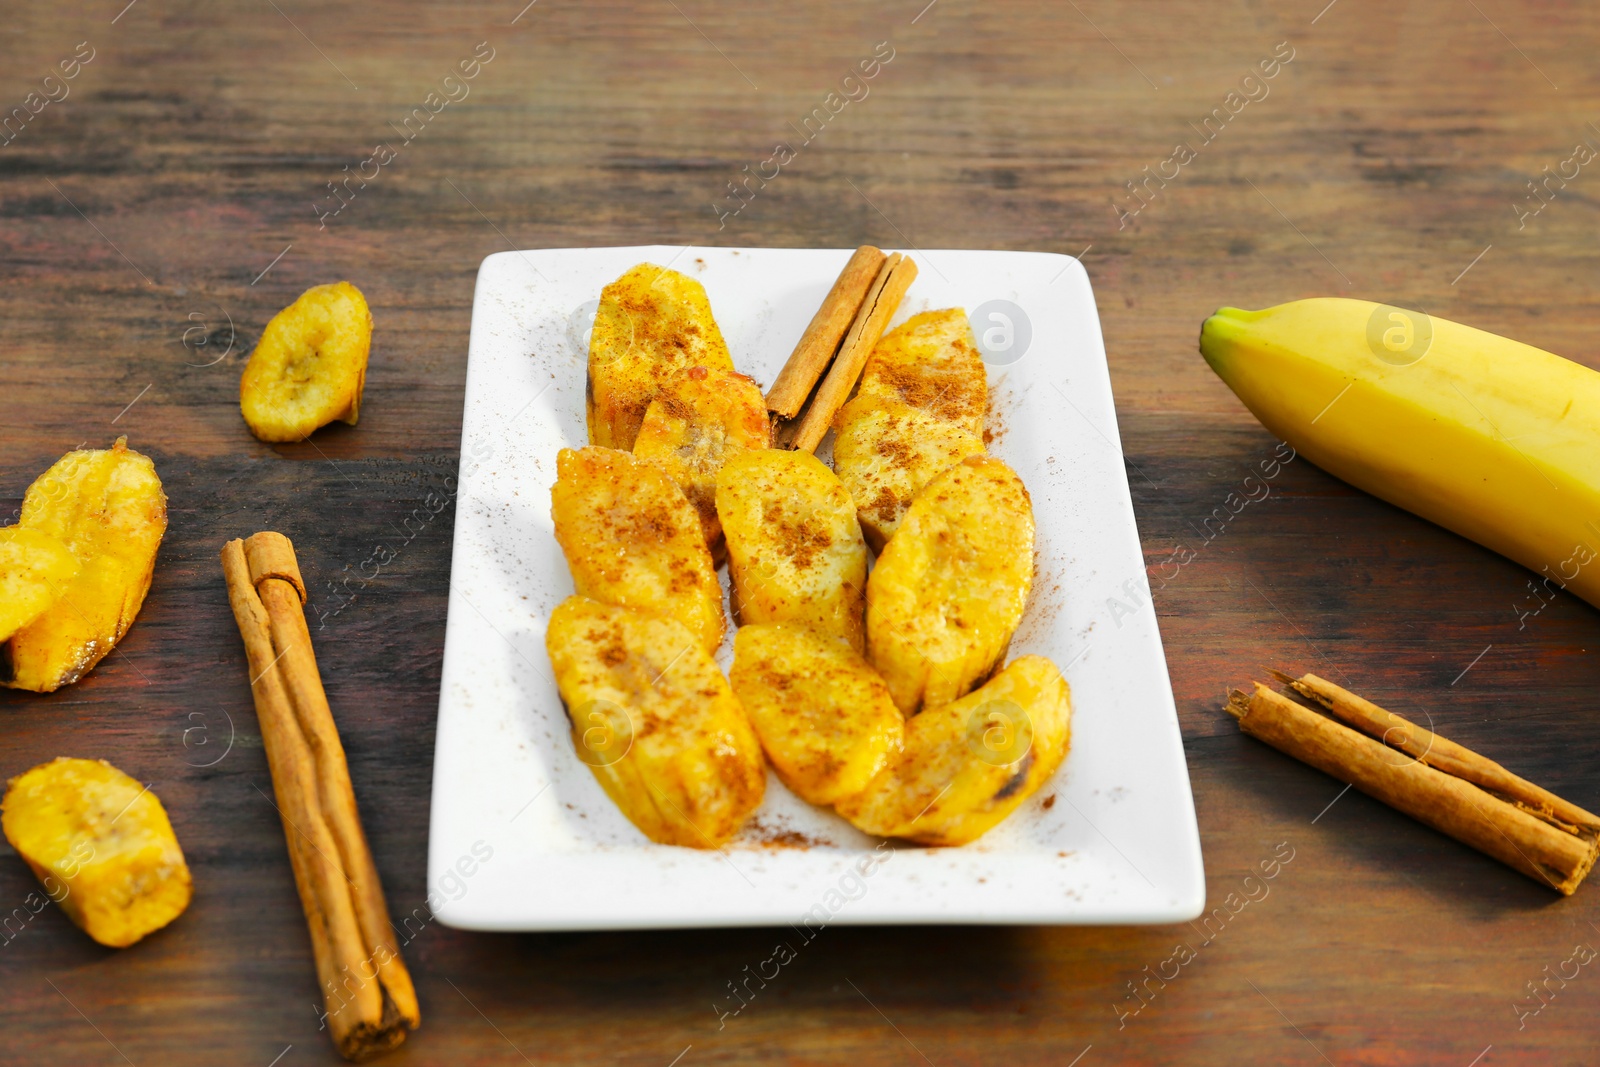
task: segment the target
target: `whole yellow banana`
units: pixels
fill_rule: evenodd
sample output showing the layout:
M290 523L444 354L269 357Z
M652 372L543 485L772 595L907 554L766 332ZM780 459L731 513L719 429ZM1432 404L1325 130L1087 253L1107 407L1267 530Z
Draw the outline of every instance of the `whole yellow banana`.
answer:
M1551 588L1563 587L1600 607L1600 373L1540 349L1460 324L1384 304L1341 298L1315 298L1253 312L1223 307L1203 323L1199 349L1209 364L1271 432L1336 477L1508 556L1542 575Z

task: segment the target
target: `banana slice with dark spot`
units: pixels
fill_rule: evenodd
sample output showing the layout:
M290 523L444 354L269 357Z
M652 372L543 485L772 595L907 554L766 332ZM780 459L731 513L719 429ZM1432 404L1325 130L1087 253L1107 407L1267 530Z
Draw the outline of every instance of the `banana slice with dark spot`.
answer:
M968 844L999 823L1042 786L1063 762L1070 744L1070 690L1054 664L1044 657L1028 656L1015 660L981 688L954 702L922 711L906 723L903 755L859 794L837 803L839 813L864 832L935 845Z

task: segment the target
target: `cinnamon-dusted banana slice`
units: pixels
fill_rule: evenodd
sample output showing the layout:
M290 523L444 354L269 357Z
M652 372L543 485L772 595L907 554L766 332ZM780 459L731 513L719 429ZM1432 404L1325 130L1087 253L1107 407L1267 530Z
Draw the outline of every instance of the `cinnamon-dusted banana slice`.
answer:
M916 409L982 437L987 409L987 373L965 312L961 307L920 313L881 338L864 367L856 399L895 401ZM834 421L840 426L842 413Z
M79 571L79 564L68 548L55 538L39 532L14 526L0 529L0 643L40 615L58 599Z
M558 480L552 488L552 513L556 537L563 550L579 594L604 602L670 617L687 626L712 652L719 646L724 632L722 594L697 514L680 489L660 470L626 452L593 446L576 451L564 448L558 455Z
M634 267L602 290L590 342L586 399L589 443L623 450L632 449L648 405L667 383L692 366L732 372L732 361L702 284L682 274L647 262Z
M1070 741L1070 692L1054 663L1040 656L1018 658L979 689L956 701L924 710L906 723L903 754L860 793L837 803L838 813L867 833L902 838L930 845L961 845L976 839L1010 814L1054 773L1067 753Z
M896 401L880 397L858 397L841 410L839 431L833 446L834 469L856 503L863 533L875 552L881 553L897 529L912 500L930 481L966 457L984 453L983 439L958 425Z
M764 796L765 770L760 744L725 677L695 635L673 619L643 614L574 595L553 612L545 639L578 754L623 813L653 842L697 848L717 848L733 836Z
M192 894L191 876L163 805L147 787L102 760L58 758L11 779L0 807L4 836L41 881L47 893L77 925L98 942L111 947L125 947L173 921L186 909Z
M778 775L791 790L812 804L827 805L863 790L900 752L903 721L880 677L844 639L820 634L796 625L771 624L742 626L735 635L735 659L729 679Z
M728 458L740 452L768 447L770 431L765 401L757 383L742 374L696 366L688 369L667 384L650 403L633 446L634 455L662 469L682 489L698 513L714 562L720 563L726 550L715 501L716 475Z
M268 323L240 381L241 414L254 435L265 442L301 441L320 427L338 419L354 426L358 420L374 322L361 291L346 281L310 288Z
M937 706L959 698L990 673L1003 658L1012 635L1021 618L1033 576L1034 523L1029 495L1020 478L1003 461L987 456L970 456L938 477L919 493L871 573L867 591L867 657L883 676L900 710L909 717L925 706Z
M0 685L46 693L79 679L105 657L131 626L151 585L157 551L166 528L166 498L151 459L128 449L125 437L119 437L111 449L71 451L33 482L25 494L19 526L65 544L79 564L78 574L60 587L60 598L12 635L0 653Z
M726 538L735 617L740 624L791 622L846 639L855 649L862 649L863 596L866 582L866 551L850 496L830 469L808 452L767 449L741 453L725 463L717 477L716 503Z

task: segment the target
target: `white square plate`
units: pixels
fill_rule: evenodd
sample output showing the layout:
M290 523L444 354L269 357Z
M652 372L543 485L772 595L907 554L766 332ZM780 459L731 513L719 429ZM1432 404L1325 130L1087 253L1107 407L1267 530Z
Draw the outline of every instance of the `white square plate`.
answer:
M1183 921L1200 914L1205 892L1199 839L1179 728L1131 506L1101 334L1087 274L1073 257L1027 252L944 250L914 251L920 272L895 322L924 309L964 306L990 359L992 451L1016 469L1030 489L1037 520L1037 577L1010 655L1046 654L1061 667L1072 688L1072 746L1056 777L995 830L964 848L928 849L876 840L794 797L769 773L766 801L739 837L719 852L653 845L622 816L575 754L542 641L549 614L574 588L553 534L549 495L558 449L585 445L586 335L601 288L641 260L670 266L702 281L738 369L769 385L848 257L846 250L643 247L527 250L491 255L479 270L472 320L450 595L434 768L429 865L430 906L441 922L460 928L513 931L852 923L1110 924Z

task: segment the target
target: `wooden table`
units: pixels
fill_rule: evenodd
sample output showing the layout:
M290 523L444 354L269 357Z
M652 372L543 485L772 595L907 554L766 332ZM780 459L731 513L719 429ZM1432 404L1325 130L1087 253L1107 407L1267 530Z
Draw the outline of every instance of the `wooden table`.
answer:
M318 1025L317 988L216 555L223 540L270 527L294 537L321 621L316 645L392 910L422 909L432 750L454 511L408 535L401 519L456 471L473 275L483 255L510 247L659 243L1041 249L1082 255L1100 299L1129 474L1190 761L1213 908L1262 860L1293 850L1268 896L1231 916L1209 940L1198 928L830 929L743 1012L720 1027L712 1004L779 936L770 930L485 937L428 924L406 947L426 1021L391 1064L1032 1063L1577 1064L1600 1060L1595 968L1530 994L1582 945L1600 944L1592 885L1566 900L1241 735L1219 708L1225 690L1274 665L1317 671L1416 717L1588 808L1600 807L1599 617L1566 595L1519 626L1528 572L1296 462L1209 541L1200 527L1275 443L1195 355L1199 321L1221 303L1253 308L1318 293L1383 297L1513 336L1594 365L1596 176L1585 168L1532 218L1527 183L1599 139L1592 7L1491 0L1445 3L1036 3L756 4L741 12L699 0L375 5L114 0L7 12L0 108L61 90L0 149L1 512L13 513L28 482L67 449L124 434L159 465L171 512L150 598L126 642L86 680L48 697L0 691L0 774L63 754L107 758L155 788L170 812L196 877L194 905L176 925L123 952L101 949L48 907L0 943L0 1059L7 1063L300 1065L337 1060ZM342 277L366 291L378 324L361 423L274 448L249 436L236 407L239 370L268 318L307 286ZM803 128L814 136L735 216L728 189ZM12 855L0 859L0 913L22 905L35 880ZM1175 979L1131 994L1181 943L1196 954ZM864 87L841 81L883 41L893 56ZM802 123L834 91L863 92L825 122ZM1276 50L1293 58L1271 80L1240 81ZM381 141L395 157L341 188ZM488 59L468 83L443 78L475 52ZM85 41L75 79L42 81ZM1180 544L1197 555L1174 576L1161 565Z

